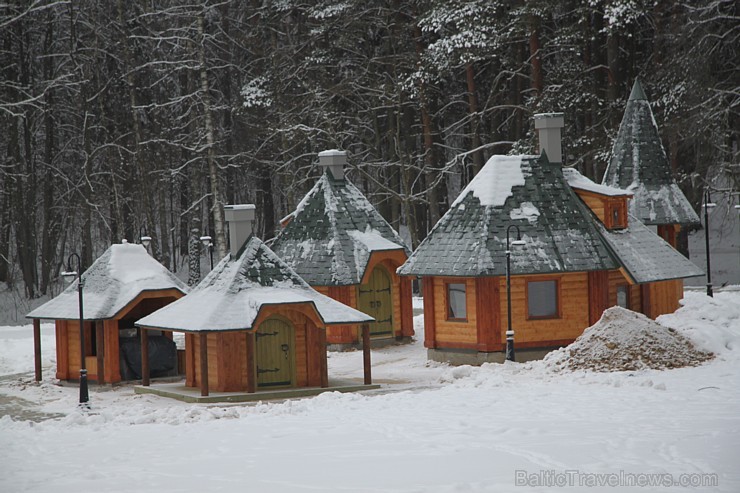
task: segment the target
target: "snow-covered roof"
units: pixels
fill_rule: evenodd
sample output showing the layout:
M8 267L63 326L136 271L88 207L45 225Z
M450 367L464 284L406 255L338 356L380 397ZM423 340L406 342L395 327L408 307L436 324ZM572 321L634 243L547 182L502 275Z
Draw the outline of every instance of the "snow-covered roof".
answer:
M632 196L632 192L609 186L597 184L588 178L584 176L575 168L563 168L563 174L571 188L592 192L602 195L611 196Z
M458 197L426 238L397 272L402 275L488 276L503 275L505 271L506 232L510 225L518 226L526 245L513 247L511 258L512 274L527 274L611 269L619 267L597 229L591 213L566 183L559 163L551 163L543 156L493 156Z
M402 239L359 190L348 179L336 179L327 170L320 178L315 185L300 202L293 213L285 219L292 218L271 245L275 252L303 278L311 285L331 286L360 284L371 254L378 251L399 250L409 251ZM332 150L321 153L333 153L341 151Z
M669 224L699 224L699 218L673 177L671 167L660 139L658 127L653 115L650 105L638 80L636 79L613 147L611 158L602 181L603 184L632 192L634 196L629 205L630 212L646 224L654 225Z
M81 275L84 282L83 293L83 312L85 320L98 320L115 318L117 314L141 293L146 291L176 289L183 293L187 293L188 287L147 253L143 245L125 243L112 245ZM68 288L56 297L28 314L27 318L58 319L79 319L78 293L77 289L78 283L76 279Z
M629 215L627 229L609 230L599 223L601 233L628 273L638 283L643 283L702 276L704 272L670 245L648 228L634 216Z
M313 289L302 279L266 245L253 235L239 253L239 257L233 260L231 254L227 255L188 295L137 321L138 326L190 332L244 330L251 329L262 308L271 305L285 305L301 303L310 303L315 307L318 314L326 324L364 323L375 319L319 293Z

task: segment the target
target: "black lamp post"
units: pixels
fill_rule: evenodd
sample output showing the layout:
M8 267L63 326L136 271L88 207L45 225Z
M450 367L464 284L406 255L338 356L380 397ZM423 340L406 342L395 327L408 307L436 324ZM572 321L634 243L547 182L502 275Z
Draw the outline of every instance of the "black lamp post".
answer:
M705 188L704 195L704 201L703 205L704 211L704 219L706 258L707 293L708 296L713 297L713 293L711 277L711 263L710 258L709 235L709 217L708 210L716 206L717 204L711 203L709 190Z
M200 239L205 248L208 250L210 261L210 269L213 270L213 256L212 249L213 245L211 236L201 236Z
M152 239L151 237L147 235L146 228L143 224L140 227L140 241L143 246L148 250L150 244Z
M80 333L80 387L79 404L86 407L89 400L87 372L85 358L85 338L83 308L83 293L84 281L81 276L81 259L75 252L69 255L67 263L67 271L61 273L62 276L71 281L77 278L78 282L79 325ZM76 269L72 268L73 259L76 263Z
M506 360L515 361L514 336L514 332L512 328L511 299L511 289L510 260L511 254L510 247L511 245L520 246L526 244L521 238L520 230L517 225L511 225L507 227L506 244L506 274L507 296L507 321L506 344ZM512 228L516 229L517 237L515 241L510 242L510 232Z

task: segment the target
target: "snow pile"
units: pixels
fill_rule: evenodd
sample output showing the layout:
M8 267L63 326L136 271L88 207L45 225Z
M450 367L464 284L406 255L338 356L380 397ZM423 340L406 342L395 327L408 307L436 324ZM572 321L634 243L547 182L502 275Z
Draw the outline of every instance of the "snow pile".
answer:
M698 365L714 357L713 353L697 349L692 342L673 328L666 327L641 314L619 307L612 307L604 312L600 320L594 325L590 327L572 344L548 355L545 359L545 364L556 371L569 370L587 370L603 372L640 370L645 369L667 369Z

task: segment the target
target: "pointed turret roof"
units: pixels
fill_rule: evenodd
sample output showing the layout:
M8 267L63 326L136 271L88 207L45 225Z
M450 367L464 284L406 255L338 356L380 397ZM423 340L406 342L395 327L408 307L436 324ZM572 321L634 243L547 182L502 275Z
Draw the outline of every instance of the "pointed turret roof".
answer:
M660 139L658 128L649 103L639 81L635 80L613 148L611 158L602 182L605 185L627 190L633 193L634 197L630 204L630 212L644 223L649 225L672 224L694 224L700 222L698 217L673 177L670 165Z
M371 317L319 293L313 289L292 269L258 238L251 236L233 260L230 253L186 296L139 320L136 324L143 327L194 332L211 331L251 330L262 308L269 305L283 305L309 303L314 306L318 314L326 324L352 324L373 321Z
M360 284L370 256L374 251L404 250L410 252L398 234L365 197L347 178L338 179L327 169L314 186L297 206L296 210L285 219L290 221L271 245L275 252L303 278L311 285L331 286Z
M97 320L112 319L141 293L147 291L175 289L185 294L188 290L187 286L151 256L142 245L125 243L112 245L81 275L84 282L83 293L84 320ZM70 320L79 318L77 280L56 297L28 314L28 318Z
M567 184L559 164L551 164L543 152L543 156L493 156L464 190L405 264L397 271L403 275L434 276L438 275L471 277L505 275L506 230L511 225L518 225L526 245L512 247L512 274L529 274L614 269L619 267L599 232L590 212Z

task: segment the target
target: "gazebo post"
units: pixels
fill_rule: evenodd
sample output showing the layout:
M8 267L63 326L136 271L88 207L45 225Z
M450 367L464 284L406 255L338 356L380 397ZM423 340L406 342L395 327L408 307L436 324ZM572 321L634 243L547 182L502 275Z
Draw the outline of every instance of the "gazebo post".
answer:
M104 353L105 349L104 340L104 321L95 321L96 339L97 368L97 384L100 385L105 383L104 363Z
M319 332L319 348L320 360L321 382L321 388L325 388L329 387L328 378L327 343L326 328L316 328Z
M369 324L366 323L362 325L363 354L364 374L364 384L368 385L372 384L371 369L370 344L370 329Z
M34 350L35 376L35 381L39 383L42 379L41 350L40 319L33 319L33 328Z
M208 368L208 359L207 336L207 332L200 332L200 361L201 373L200 377L201 391L201 396L209 396Z
M256 380L254 360L255 356L255 331L246 331L246 346L247 382L246 389L248 393L254 393L256 390Z
M149 386L150 384L149 352L148 351L148 332L145 328L140 328L141 348L141 360L142 382L142 386Z

